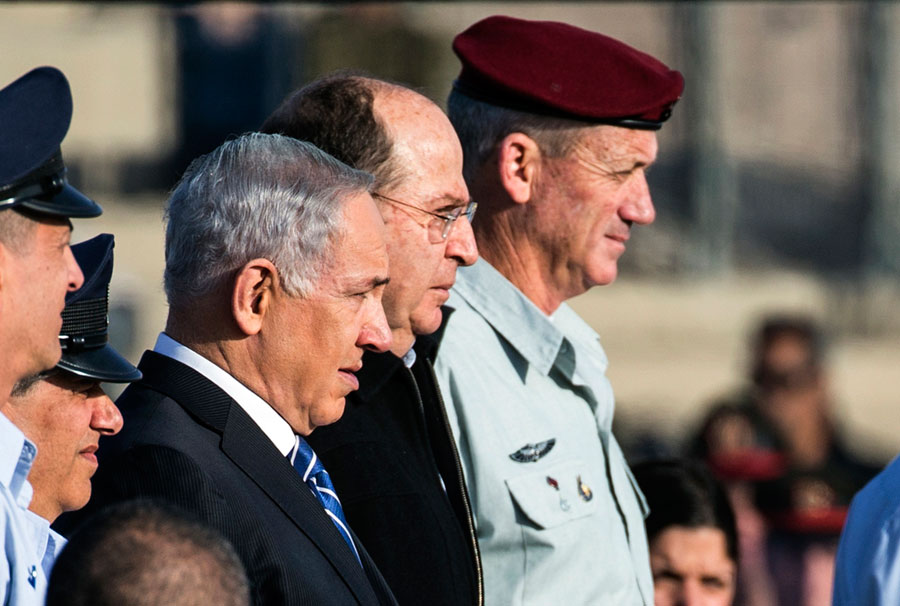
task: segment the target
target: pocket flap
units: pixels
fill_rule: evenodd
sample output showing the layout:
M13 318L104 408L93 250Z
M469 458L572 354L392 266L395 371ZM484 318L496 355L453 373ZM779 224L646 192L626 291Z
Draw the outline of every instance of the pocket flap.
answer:
M514 501L525 516L539 528L552 528L573 520L590 515L598 509L598 500L596 496L594 476L586 465L581 460L569 460L505 480L507 487Z

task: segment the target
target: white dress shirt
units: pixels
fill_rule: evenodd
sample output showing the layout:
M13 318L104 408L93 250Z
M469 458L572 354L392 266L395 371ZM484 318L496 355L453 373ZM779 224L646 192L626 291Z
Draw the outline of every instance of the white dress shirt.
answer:
M190 367L214 383L229 395L248 415L260 428L285 457L295 448L295 433L286 420L265 401L219 366L187 347L179 343L163 332L159 336L154 347L155 352L180 362Z

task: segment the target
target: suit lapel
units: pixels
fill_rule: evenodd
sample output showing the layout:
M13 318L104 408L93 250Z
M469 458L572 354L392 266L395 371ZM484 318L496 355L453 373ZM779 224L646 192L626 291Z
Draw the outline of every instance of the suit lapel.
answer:
M142 381L145 385L170 397L205 425L222 434L221 448L224 454L253 481L318 548L330 562L362 604L378 602L371 591L369 580L360 565L320 504L285 457L281 455L270 440L235 401L216 385L186 365L151 351L146 351L139 365L144 375ZM371 560L354 536L364 562L372 567ZM375 576L380 579L380 574L375 570Z

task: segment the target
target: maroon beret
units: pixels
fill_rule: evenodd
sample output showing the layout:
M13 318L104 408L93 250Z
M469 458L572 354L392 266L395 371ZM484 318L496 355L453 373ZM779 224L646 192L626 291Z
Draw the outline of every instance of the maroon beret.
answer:
M453 49L462 62L462 70L454 85L455 90L477 100L519 111L655 131L670 116L672 106L680 97L684 84L682 74L669 68L658 60L615 39L563 23L546 21L530 21L504 16L491 16L475 24L454 38Z

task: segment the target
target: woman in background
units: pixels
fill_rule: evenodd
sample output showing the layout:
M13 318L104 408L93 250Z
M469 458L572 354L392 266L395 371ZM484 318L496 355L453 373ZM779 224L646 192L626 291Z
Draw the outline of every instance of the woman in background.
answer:
M654 580L655 606L732 606L735 597L738 546L734 514L724 491L705 468L696 463L678 460L644 462L634 467L633 472L650 508L650 513L645 522L650 550L650 562Z

